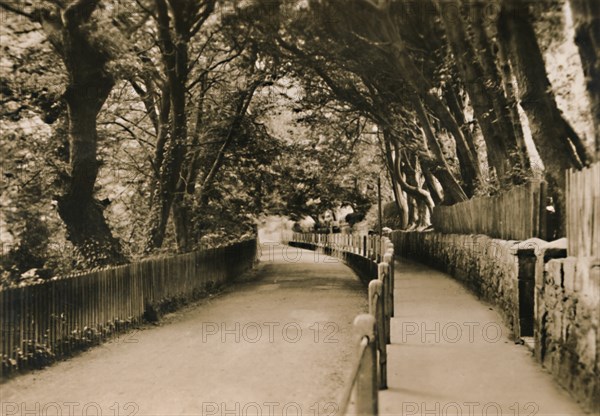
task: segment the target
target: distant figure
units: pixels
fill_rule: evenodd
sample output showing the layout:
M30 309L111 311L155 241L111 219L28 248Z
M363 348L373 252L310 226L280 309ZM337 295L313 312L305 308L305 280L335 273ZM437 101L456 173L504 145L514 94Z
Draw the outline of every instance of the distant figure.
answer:
M547 241L555 241L558 237L559 219L554 206L554 202L552 197L548 197L546 204L546 211L547 219L546 217L547 231Z

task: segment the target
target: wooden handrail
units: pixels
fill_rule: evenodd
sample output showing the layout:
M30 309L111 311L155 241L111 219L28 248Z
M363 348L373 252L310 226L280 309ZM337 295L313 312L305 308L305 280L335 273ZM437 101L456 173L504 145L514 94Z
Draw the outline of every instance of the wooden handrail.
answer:
M341 415L346 414L347 410L350 400L353 389L355 385L358 374L362 367L361 365L368 347L369 345L369 337L363 336L360 340L359 345L357 362L352 366L352 371L345 386L339 401L340 405L340 409L339 410Z
M375 263L380 262L377 266L377 278L370 281L368 289L369 314L362 314L355 317L354 325L359 335L359 349L358 360L353 367L339 402L341 415L346 415L352 392L356 386L356 413L368 415L378 415L378 389L387 389L387 346L391 341L391 318L394 313L394 246L387 237L371 236L348 236L341 234L327 234L293 233L292 241L310 245L315 248L327 248L334 257L346 258L346 254L358 255Z
M360 339L358 351L358 360L354 366L347 383L345 385L340 401L340 414L343 415L347 412L353 390L356 386L355 404L356 410L356 414L365 415L378 415L377 363L376 336L376 321L374 316L370 314L361 314L356 317L353 324L354 328Z

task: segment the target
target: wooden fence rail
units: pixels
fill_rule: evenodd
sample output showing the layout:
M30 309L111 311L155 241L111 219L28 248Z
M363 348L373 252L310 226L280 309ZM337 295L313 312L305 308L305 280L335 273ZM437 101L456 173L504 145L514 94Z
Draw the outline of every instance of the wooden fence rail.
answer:
M567 171L567 187L566 191L567 221L566 231L568 242L568 256L600 258L600 161L591 166L580 171L571 170Z
M381 238L376 235L361 235L334 233L330 234L308 233L301 233L293 232L283 240L286 243L292 242L309 244L322 248L327 248L340 253L353 253L371 260L377 263L385 253Z
M168 257L153 258L130 264L66 276L21 287L0 289L0 343L2 358L2 374L30 367L38 367L78 349L99 343L138 323L150 309L158 309L166 303L177 302L191 298L201 293L211 285L220 284L242 273L253 265L256 255L256 240L249 240L231 245Z
M339 402L339 414L346 415L354 393L354 414L374 416L378 414L378 390L387 388L387 346L391 341L391 318L394 313L394 246L387 237L341 234L294 233L286 239L286 243L308 248L324 250L326 254L343 259L350 264L360 258L375 265L375 276L368 272L370 280L368 288L369 314L362 314L355 317L354 326L359 339L357 359L352 368L352 372L344 387Z
M446 234L484 234L494 238L509 240L524 240L534 237L546 239L546 187L544 181L533 181L521 186L513 188L496 196L474 198L470 200L450 206L436 206L433 211L432 222L435 230Z

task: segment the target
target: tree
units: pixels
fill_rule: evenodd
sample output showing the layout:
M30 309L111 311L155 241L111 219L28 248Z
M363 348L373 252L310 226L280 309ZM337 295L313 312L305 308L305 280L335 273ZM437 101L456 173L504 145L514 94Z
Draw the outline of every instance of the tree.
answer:
M587 89L590 95L592 115L594 120L595 128L595 159L600 160L600 46L600 3L595 0L569 0L574 20L575 30L575 41L578 46L583 66L584 73L587 79Z
M493 167L500 183L511 183L515 166L521 164L520 152L508 109L508 105L503 91L498 87L499 79L495 64L490 61L488 43L481 25L482 21L479 17L472 26L478 39L480 61L477 56L475 50L467 36L466 25L460 13L461 5L458 0L449 2L437 2L446 30L447 37L457 63L461 78L469 95L478 122L481 127L486 146L486 151L490 167Z
M164 148L160 142L161 151L158 180L152 198L146 252L161 247L164 238L167 224L185 156L184 148L188 133L188 118L186 98L188 78L190 69L189 43L192 38L203 26L214 10L216 0L206 0L202 2L155 0L155 15L158 32L158 41L161 52L168 91L170 122L169 131L165 138ZM167 125L160 127L166 129Z
M110 48L98 38L92 15L98 6L100 0L77 0L66 5L45 3L30 11L19 8L8 2L0 2L0 7L36 22L40 23L48 39L64 63L68 78L64 98L68 111L69 163L68 176L64 178L64 192L58 198L58 211L67 228L69 240L75 245L90 265L118 264L125 261L120 243L112 234L103 213L104 207L94 196L94 187L98 173L97 146L98 135L96 121L98 114L114 85L114 78L107 68L112 55Z
M410 102L406 97L421 97L400 77L397 62L389 57L388 51L379 47L376 39L371 40L348 31L349 22L336 20L334 16L360 14L357 10L341 10L343 5L329 2L329 6L316 5L314 10L308 10L295 17L294 23L285 25L284 34L271 32L275 42L273 54L294 60L294 68L299 68L297 77L306 80L307 85L319 85L308 74L314 74L330 91L332 96L360 112L389 133L385 137L409 143L412 151L418 150L421 155L425 155L425 176L431 180L433 174L449 188L446 199L454 202L466 199L465 193L449 168L434 135L429 135L434 152L430 153L422 133L413 127L414 111L410 109ZM398 188L399 183L392 168L390 173L400 211L405 211L404 195ZM392 152L383 146L382 151L388 153L386 165L391 166ZM427 198L428 192L413 192L415 198ZM434 186L434 196L440 199L438 188ZM344 4L342 8L347 9L349 4ZM310 70L302 72L305 67Z
M499 40L504 44L513 68L519 91L519 101L528 118L532 136L545 167L545 175L551 194L557 203L558 217L564 221L565 205L564 199L566 170L572 168L580 169L583 165L589 162L589 158L578 136L559 111L551 89L542 55L532 25L529 4L520 0L504 0L498 23ZM564 229L560 232L564 235Z

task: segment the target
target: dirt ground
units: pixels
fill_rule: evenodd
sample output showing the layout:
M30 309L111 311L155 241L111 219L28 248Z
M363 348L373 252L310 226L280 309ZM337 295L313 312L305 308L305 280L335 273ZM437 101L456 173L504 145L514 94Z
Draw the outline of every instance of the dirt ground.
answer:
M123 335L115 340L45 369L20 376L1 385L2 415L42 414L47 415L231 415L334 415L338 406L336 402L355 357L355 337L351 328L354 317L367 309L365 290L355 274L337 260L307 251L270 245L262 247L262 257L258 269L217 296L207 298L165 317L158 327L150 327Z

